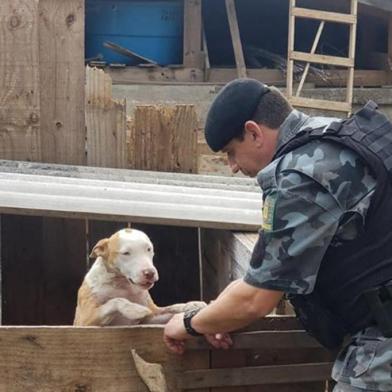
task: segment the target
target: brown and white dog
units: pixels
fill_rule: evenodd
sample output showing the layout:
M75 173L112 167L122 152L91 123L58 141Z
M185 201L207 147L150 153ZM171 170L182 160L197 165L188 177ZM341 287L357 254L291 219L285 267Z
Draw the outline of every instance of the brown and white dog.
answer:
M158 307L153 301L148 291L159 278L158 273L153 263L154 250L150 239L144 232L133 229L122 229L114 234L109 238L102 239L95 245L90 256L97 259L86 275L78 293L77 305L74 322L75 326L133 325L140 324L164 324L175 314L189 309L206 306L204 302L194 301L183 304L177 304L165 307Z

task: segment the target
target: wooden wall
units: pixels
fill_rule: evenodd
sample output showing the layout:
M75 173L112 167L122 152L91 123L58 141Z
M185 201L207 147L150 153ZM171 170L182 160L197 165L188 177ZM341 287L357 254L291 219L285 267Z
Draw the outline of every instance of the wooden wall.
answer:
M0 3L0 158L7 159L76 164L86 163L85 148L84 93L84 0L41 0L37 1L9 0ZM38 217L9 216L2 216L1 256L3 284L3 324L68 323L72 316L70 310L74 306L76 285L85 271L85 244L84 240L85 222L81 220L46 219Z

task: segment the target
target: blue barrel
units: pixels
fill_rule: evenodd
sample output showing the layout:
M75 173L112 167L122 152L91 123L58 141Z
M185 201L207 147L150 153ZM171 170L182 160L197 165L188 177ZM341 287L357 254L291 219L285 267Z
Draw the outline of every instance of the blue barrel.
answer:
M110 0L86 0L86 59L100 57L108 63L123 63L129 65L134 65L141 62L128 57L118 54L103 46L104 41L109 41L126 48L138 54L148 58L162 65L182 63L183 21L183 0L155 1Z

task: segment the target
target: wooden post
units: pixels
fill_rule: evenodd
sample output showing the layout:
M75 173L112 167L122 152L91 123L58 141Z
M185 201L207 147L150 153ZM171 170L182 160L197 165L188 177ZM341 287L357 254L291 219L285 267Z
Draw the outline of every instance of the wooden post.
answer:
M130 145L130 168L134 169L163 171L172 172L197 173L197 116L193 105L177 105L173 107L145 106L138 106L135 111L133 126L131 130Z
M388 53L389 73L392 73L392 13L389 14L388 27Z
M41 139L42 161L47 162L73 164L86 164L85 148L84 84L85 80L84 59L84 0L39 0L39 42L40 76L41 128Z
M22 0L2 0L0 4L0 29L1 33L0 48L0 158L5 159L38 161L41 157L40 144L40 102L39 63L38 18L39 10L37 1L27 3Z
M242 45L240 35L238 22L234 0L226 0L226 8L230 30L233 46L236 65L238 76L240 78L246 78L247 74Z
M352 106L354 80L355 62L356 42L357 24L358 23L350 24L349 51L348 55L349 59L353 61L353 64L348 70L347 91L346 96L346 103ZM358 6L358 0L351 0L351 6L350 8L351 14L357 18ZM351 114L351 110L348 114L349 115Z
M183 63L184 67L197 68L203 68L202 38L202 4L201 0L184 0L184 36L183 59Z
M84 79L84 0L44 0L28 2L17 0L3 0L0 5L0 29L2 36L0 43L1 58L0 63L0 112L1 158L74 164L85 164ZM47 324L72 323L77 287L84 272L85 250L84 220L67 220L7 215L2 218L2 271L4 286L3 294L5 307L2 322L14 324Z
M287 79L286 94L288 99L290 100L293 94L293 76L294 62L291 57L292 52L294 51L295 33L295 17L293 13L293 9L296 4L296 0L289 0L289 16L288 39L288 44L287 67Z
M126 104L125 99L120 101L112 99L112 81L110 76L105 74L103 70L87 67L86 70L86 118L87 140L87 164L90 166L95 166L119 168L127 168L126 124Z

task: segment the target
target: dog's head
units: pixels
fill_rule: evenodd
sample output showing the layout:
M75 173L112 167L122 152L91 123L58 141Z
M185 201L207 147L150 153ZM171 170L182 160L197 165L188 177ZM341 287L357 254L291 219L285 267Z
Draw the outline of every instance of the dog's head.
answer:
M102 239L96 244L91 253L90 257L94 258L101 257L106 265L111 269L118 271L132 283L146 289L150 289L159 278L158 273L153 263L154 250L152 243L147 235L141 231L133 229L122 229L114 234L109 238Z

